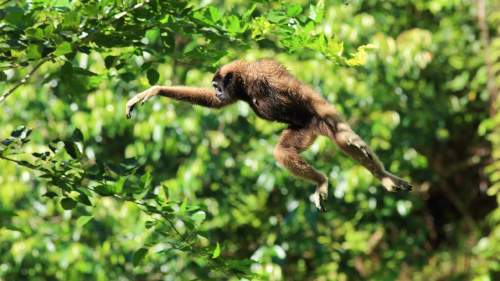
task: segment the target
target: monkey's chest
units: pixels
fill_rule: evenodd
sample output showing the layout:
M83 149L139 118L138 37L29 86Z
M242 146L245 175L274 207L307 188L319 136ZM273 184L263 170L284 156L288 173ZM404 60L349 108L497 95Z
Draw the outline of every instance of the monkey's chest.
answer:
M306 106L308 105L290 100L286 100L269 97L256 99L254 97L249 103L252 108L259 117L267 120L285 123L296 126L302 127L308 124L313 117L313 113L311 109Z

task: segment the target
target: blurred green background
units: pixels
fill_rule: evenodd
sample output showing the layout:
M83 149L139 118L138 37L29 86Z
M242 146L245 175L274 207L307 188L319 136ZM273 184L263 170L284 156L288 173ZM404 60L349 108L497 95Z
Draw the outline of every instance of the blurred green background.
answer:
M0 0L0 165L0 280L500 280L500 119L498 95L500 83L500 1L425 0L269 1L160 1L98 0L16 1ZM234 59L253 59L273 57L335 105L391 171L411 180L416 186L412 193L388 193L366 170L349 159L326 138L320 138L303 156L328 175L331 183L326 213L319 213L308 200L315 186L292 176L277 165L271 154L284 125L260 120L243 102L221 110L211 110L163 98L151 99L127 121L124 110L127 99L155 84L209 86L215 68Z

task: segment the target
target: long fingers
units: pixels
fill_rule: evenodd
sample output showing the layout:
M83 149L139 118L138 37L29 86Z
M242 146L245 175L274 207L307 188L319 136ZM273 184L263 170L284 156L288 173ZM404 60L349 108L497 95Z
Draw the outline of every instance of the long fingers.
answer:
M136 105L139 101L139 99L138 95L136 95L127 102L126 107L126 115L129 120L131 118L131 114Z
M131 114L133 110L139 102L142 105L153 96L157 93L153 90L156 88L151 88L147 90L136 95L129 100L126 105L126 114L127 118L131 118Z

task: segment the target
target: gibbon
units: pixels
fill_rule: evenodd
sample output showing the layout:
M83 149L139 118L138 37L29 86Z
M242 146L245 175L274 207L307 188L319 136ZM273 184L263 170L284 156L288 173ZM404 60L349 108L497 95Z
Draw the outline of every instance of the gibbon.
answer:
M284 66L273 60L265 59L252 62L238 60L223 66L215 73L212 82L213 89L181 86L154 86L136 95L127 102L126 109L126 114L128 118L136 105L158 95L212 108L221 108L240 100L246 102L258 116L264 119L288 124L288 128L283 131L274 150L274 156L278 163L297 176L315 183L317 188L310 198L319 210L325 211L322 201L326 200L328 192L328 180L326 176L314 168L301 157L300 153L309 147L320 134L333 140L344 152L366 168L377 178L388 191L409 191L413 188L411 184L385 170L383 165L375 154L341 117L334 107L321 97L315 90L299 81L286 70Z

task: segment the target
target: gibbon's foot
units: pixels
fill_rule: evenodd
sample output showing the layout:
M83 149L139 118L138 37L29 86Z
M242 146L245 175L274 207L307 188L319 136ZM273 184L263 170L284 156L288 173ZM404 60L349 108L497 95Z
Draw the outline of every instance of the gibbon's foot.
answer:
M131 118L131 113L137 104L137 103L141 103L142 106L146 101L152 97L157 95L158 91L157 87L154 86L136 95L130 99L128 101L126 105L126 115L128 119Z
M382 177L381 180L383 186L389 191L406 191L408 192L412 190L412 185L406 181L396 176L389 173L387 173L386 176Z
M316 189L314 193L310 196L310 200L311 200L318 210L325 212L326 210L322 203L326 201L328 194L328 181L325 181L325 182L319 185Z

